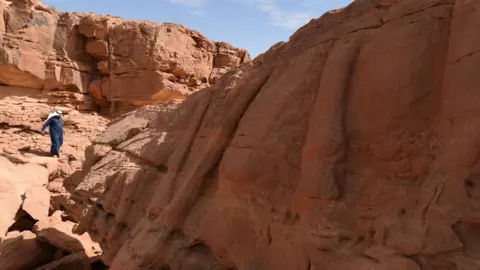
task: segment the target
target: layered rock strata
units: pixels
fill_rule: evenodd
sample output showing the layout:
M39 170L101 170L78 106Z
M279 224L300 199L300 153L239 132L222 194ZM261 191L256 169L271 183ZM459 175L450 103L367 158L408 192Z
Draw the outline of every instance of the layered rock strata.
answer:
M227 70L249 60L249 56L247 52L222 42L212 42L199 33L177 24L136 21L126 21L117 17L78 13L60 12L35 0L18 0L12 1L0 0L0 84L11 86L42 90L46 98L50 96L59 96L71 100L70 105L85 109L96 109L109 106L112 101L119 105L131 104L136 105L160 102L173 99L180 99L215 82Z

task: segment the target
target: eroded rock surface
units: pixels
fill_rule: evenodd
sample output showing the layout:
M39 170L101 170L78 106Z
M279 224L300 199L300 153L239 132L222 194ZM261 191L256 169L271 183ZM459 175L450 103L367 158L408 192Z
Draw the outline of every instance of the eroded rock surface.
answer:
M183 99L187 95L215 82L220 75L250 59L247 52L222 42L212 42L199 33L177 24L136 21L126 21L116 17L79 13L59 12L35 0L18 0L12 1L0 0L0 84L39 90L37 94L48 100L61 98L61 102L80 108L93 110L109 106L112 100L118 105L136 105L160 102L173 99Z
M87 233L80 235L73 233L76 223L70 220L80 216L83 209L70 199L71 195L63 188L63 181L49 181L57 172L57 167L51 164L56 164L48 161L57 159L45 157L0 153L0 183L0 261L1 269L12 270L34 269L43 266L47 269L62 269L62 267L85 267L76 269L91 269L91 264L97 262L102 251L98 243L94 242ZM72 257L68 254L82 252L87 259ZM56 190L54 183L60 183L61 189ZM66 212L56 211L50 216L51 211L62 209ZM64 196L63 201L58 197Z
M85 252L88 257L93 258L101 255L101 250L98 244L91 240L90 236L86 233L79 235L74 234L75 223L68 221L62 221L62 212L57 211L50 217L39 221L33 228L33 232L36 232L38 238L49 243L54 246L60 249L73 253L81 251Z
M229 72L218 85L191 96L172 114L160 115L135 135L114 140L115 134L103 135L111 139L98 142L111 143L106 150L98 145L90 150L97 161L86 168L79 180L71 181L68 188L91 206L79 226L101 241L106 261L114 269L328 269L338 270L363 269L478 269L479 247L479 198L480 100L478 68L480 64L480 40L477 34L480 24L480 1L444 0L354 1L346 8L330 12L299 29L287 43L279 43L247 65Z
M72 254L68 255L43 266L35 269L36 270L92 270L92 268L88 256L83 252L77 252Z
M9 270L29 269L33 269L37 266L45 264L51 261L54 257L55 249L48 245L40 242L32 232L28 231L19 232L17 231L13 231L8 233L4 240L0 244L0 264L2 269Z
M64 182L83 167L90 167L117 146L146 129L149 121L144 119L175 108L186 96L216 82L221 75L249 60L248 52L225 43L210 41L199 33L180 25L125 20L115 17L78 13L62 13L36 0L0 0L0 269L105 269L98 260L102 252L100 246L86 233L75 234L76 223L82 216L89 204L81 204L65 187ZM49 157L50 137L39 132L48 115L55 110L63 110L64 128L64 142L58 159ZM124 119L114 117L141 104L163 103L154 108L148 106ZM91 141L107 129L118 137L100 136L97 144L87 148ZM117 110L114 114L103 109L113 104ZM110 120L117 124L108 127ZM85 153L89 162L85 163Z

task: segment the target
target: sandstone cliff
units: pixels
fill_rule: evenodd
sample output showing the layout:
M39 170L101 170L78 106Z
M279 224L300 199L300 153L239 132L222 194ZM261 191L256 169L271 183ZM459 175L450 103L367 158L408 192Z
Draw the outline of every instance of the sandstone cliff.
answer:
M214 83L224 72L249 60L248 53L223 42L211 42L197 32L175 24L157 24L150 22L128 21L115 17L76 13L61 13L35 0L0 0L0 270L106 269L99 260L103 250L87 233L74 234L74 229L84 210L83 204L78 204L66 189L63 182L83 166L85 149L95 137L105 130L116 114L99 114L87 110L107 108L111 105L141 105L151 103L162 103L151 109L156 112L167 111L177 106L186 96ZM50 136L39 133L46 116L54 110L62 110L64 122L64 144L59 158L48 157L50 142Z
M42 90L45 96L61 96L69 99L69 104L88 109L109 106L110 102L136 105L183 98L187 95L212 84L229 69L251 59L247 52L222 42L212 42L197 32L176 24L133 21L126 21L116 17L77 13L63 13L46 6L35 0L18 0L12 1L0 0L0 84Z
M90 207L79 228L90 232L100 241L111 269L313 269L345 270L388 269L416 270L425 269L478 269L480 256L479 201L480 98L478 68L480 64L480 0L359 0L344 8L330 12L299 29L287 43L279 43L250 63L225 75L219 84L191 96L172 114L155 116L139 111L109 127L105 134L97 138L87 152L89 162L80 176L69 181L69 188Z

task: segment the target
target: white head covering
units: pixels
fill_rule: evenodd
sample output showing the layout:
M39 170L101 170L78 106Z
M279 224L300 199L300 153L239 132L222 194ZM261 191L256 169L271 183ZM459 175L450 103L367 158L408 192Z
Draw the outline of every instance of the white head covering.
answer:
M50 118L55 116L59 116L63 114L63 112L59 110L58 110L54 112L49 114L46 121L48 121Z

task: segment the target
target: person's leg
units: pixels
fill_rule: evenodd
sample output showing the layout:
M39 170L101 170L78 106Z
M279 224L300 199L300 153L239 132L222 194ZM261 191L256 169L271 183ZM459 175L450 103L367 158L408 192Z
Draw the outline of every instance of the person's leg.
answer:
M51 140L50 155L50 156L54 156L56 146L55 145L55 138L52 136L50 136Z
M57 143L55 142L56 143L52 143L51 150L51 155L54 156L59 156L58 149L59 148Z
M57 151L58 155L59 155L61 147L63 146L64 141L63 130L60 134L59 138L59 142Z
M57 147L56 151L57 157L59 157L61 145L59 145L61 144L57 145Z
M54 156L55 150L56 147L54 143L52 141L50 151L50 156Z
M59 156L59 145L58 138L57 138L54 136L52 136L51 139L52 143L51 148L51 153L49 153L53 156Z

